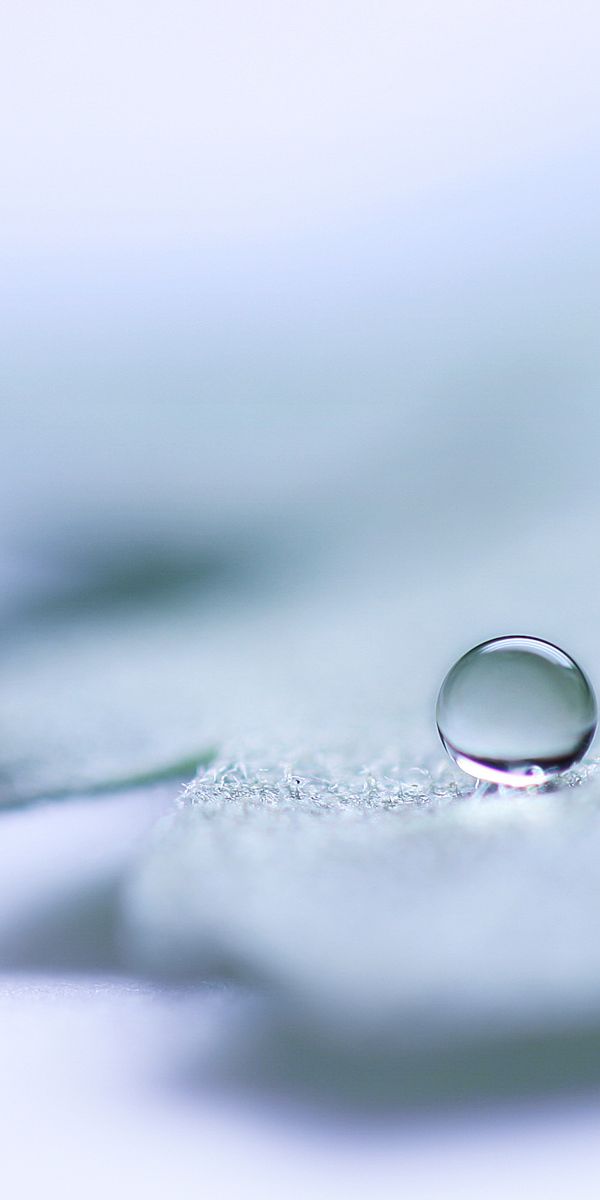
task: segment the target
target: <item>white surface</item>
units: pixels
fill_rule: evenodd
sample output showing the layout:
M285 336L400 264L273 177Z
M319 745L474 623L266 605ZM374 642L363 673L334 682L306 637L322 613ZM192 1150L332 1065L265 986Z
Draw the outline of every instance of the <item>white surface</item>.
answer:
M600 859L600 809L598 768L586 783L532 796L506 789L499 797L468 798L469 783L452 788L448 778L433 780L429 773L403 769L392 756L373 762L345 750L319 755L315 746L309 758L220 760L198 783L173 821L165 820L136 870L127 895L133 943L140 941L155 969L202 975L216 960L265 980L283 994L282 1003L310 1029L323 1023L328 1036L350 1056L361 1053L362 1039L375 1036L391 1057L395 1048L444 1047L479 1040L594 1028L600 1006L600 951L598 945L598 863Z
M254 1018L255 999L245 991L202 986L181 995L135 979L129 959L113 949L119 901L118 880L145 849L145 836L175 795L163 789L151 795L64 803L2 813L0 848L1 959L3 966L3 1114L6 1172L23 1178L32 1195L48 1177L76 1194L82 1175L97 1192L144 1187L159 1196L175 1184L184 1197L207 1185L215 1196L321 1194L330 1197L406 1190L411 1197L486 1195L571 1196L574 1176L581 1194L600 1169L596 1147L598 1106L582 1099L588 1086L596 1092L595 1041L565 1052L563 1081L556 1068L547 1088L538 1072L527 1101L495 1096L493 1076L486 1100L471 1093L464 1109L459 1094L400 1104L393 1094L375 1113L346 1111L337 1078L340 1066L324 1057L327 1085L307 1094L274 1038L265 1037ZM235 745L245 738L268 757L279 737L301 729L308 744L332 722L351 736L355 721L380 751L382 736L403 764L414 766L436 745L432 704L437 684L469 631L472 640L503 627L527 627L565 642L597 679L600 648L595 627L596 563L587 553L587 526L568 515L551 532L496 541L468 573L446 557L443 605L439 596L439 575L429 562L406 576L376 545L362 555L362 573L348 555L285 597L204 608L192 598L160 613L81 620L15 643L6 654L2 679L2 717L7 743L21 768L57 780L60 769L91 778L102 769L145 764L151 751L183 736ZM548 564L557 535L565 548L565 567L541 593L535 569L511 588L491 587L491 581L508 577L517 548L522 562ZM561 1087L573 1089L575 1108L558 1104ZM572 585L574 571L585 577L590 586L582 596ZM344 570L346 587L341 607L338 580ZM428 1068L412 1060L412 1072Z
M259 1197L345 1197L405 1195L413 1200L467 1196L551 1198L596 1195L600 1179L600 1101L529 1103L485 1110L442 1109L432 1113L390 1111L371 1120L350 1118L323 1105L302 1104L293 1097L229 1085L213 1073L218 1049L233 1031L245 998L232 990L209 987L176 993L107 971L95 972L92 960L79 967L38 969L40 945L17 969L5 966L0 981L0 1115L3 1185L9 1194L87 1196L142 1194L154 1197L208 1195L229 1200ZM26 924L31 934L19 941L22 950L68 890L75 910L79 891L90 879L111 878L168 798L163 795L84 802L3 815L0 851L2 945Z

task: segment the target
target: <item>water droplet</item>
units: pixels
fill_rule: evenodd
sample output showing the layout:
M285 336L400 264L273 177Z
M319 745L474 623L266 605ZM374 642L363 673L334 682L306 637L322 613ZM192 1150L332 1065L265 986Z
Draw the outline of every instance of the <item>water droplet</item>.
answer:
M556 646L533 637L513 636L491 640L475 647L457 661L444 680L438 697L436 714L439 733L446 750L461 769L478 779L514 787L523 787L541 783L567 769L582 758L593 740L597 721L597 704L591 684L576 662Z

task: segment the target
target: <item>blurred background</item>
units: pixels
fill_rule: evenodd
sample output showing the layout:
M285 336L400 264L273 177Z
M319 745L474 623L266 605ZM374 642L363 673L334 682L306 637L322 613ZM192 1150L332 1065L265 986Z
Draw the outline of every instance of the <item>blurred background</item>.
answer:
M156 767L260 727L268 741L275 713L300 694L304 710L316 677L329 704L335 687L396 694L403 756L417 766L429 733L431 700L445 668L466 647L495 633L528 632L560 642L600 678L600 632L597 628L600 418L599 272L600 14L592 0L575 2L271 3L109 0L100 5L22 2L6 8L0 50L2 173L0 200L2 435L0 441L1 768L8 801ZM12 844L6 877L34 871Z
M4 180L1 199L3 424L1 481L3 602L10 610L26 591L94 570L91 557L163 556L176 568L262 566L272 554L279 570L298 567L300 553L353 557L376 537L407 568L437 572L449 556L466 564L493 542L518 565L517 537L563 521L554 560L569 561L569 530L596 501L598 244L598 16L592 3L502 4L266 4L126 3L115 5L27 4L8 11L2 53Z

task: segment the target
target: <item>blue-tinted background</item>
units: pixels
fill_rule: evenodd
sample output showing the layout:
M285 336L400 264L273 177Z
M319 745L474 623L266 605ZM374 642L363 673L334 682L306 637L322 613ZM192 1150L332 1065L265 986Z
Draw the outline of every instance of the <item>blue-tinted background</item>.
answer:
M598 681L600 374L598 8L593 2L301 3L182 2L22 3L5 10L0 48L0 370L0 561L2 773L9 789L55 787L162 764L162 755L199 749L268 710L310 683L335 642L343 690L387 671L398 683L399 738L410 755L409 720L431 727L434 687L456 655L481 638L514 630L563 643ZM98 1192L138 1189L145 1157L158 1196L209 1179L212 1194L278 1195L391 1193L489 1195L499 1173L498 1194L573 1194L573 1162L597 1167L597 1109L540 1118L538 1108L464 1125L394 1122L365 1144L304 1126L256 1116L259 1100L226 1102L209 1088L192 1098L170 1083L173 1030L192 1025L209 1041L229 1019L210 998L202 1010L119 976L84 901L90 881L126 870L138 832L173 802L171 793L4 815L0 948L8 1173L27 1168L39 1187L89 1171ZM565 1074L577 1084L578 1064L566 1053Z
M2 48L3 189L1 199L3 428L1 545L14 576L60 565L51 547L102 539L180 542L203 553L217 542L280 545L289 560L301 542L365 543L375 534L405 561L431 568L448 550L465 560L492 537L501 551L525 528L595 507L598 434L598 17L594 4L469 4L134 4L23 4L10 10ZM556 558L569 561L568 523L557 537ZM526 566L512 548L513 570Z

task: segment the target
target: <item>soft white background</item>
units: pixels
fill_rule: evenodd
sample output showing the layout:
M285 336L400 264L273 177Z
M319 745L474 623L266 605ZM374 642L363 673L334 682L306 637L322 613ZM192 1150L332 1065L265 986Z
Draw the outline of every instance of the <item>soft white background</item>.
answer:
M90 569L99 542L104 556L133 544L177 547L202 559L221 547L236 584L235 646L254 636L256 606L306 600L316 612L321 588L339 587L340 607L359 606L368 578L397 606L400 645L409 625L413 654L433 636L439 659L514 621L558 639L600 673L600 639L596 638L598 491L598 157L600 20L594 3L255 4L255 3L8 4L0 44L2 184L0 199L2 434L0 446L0 549L3 614L12 622L24 604ZM571 1195L597 1191L597 1101L396 1120L390 1127L340 1133L330 1121L283 1114L253 1100L187 1092L169 1082L170 1064L187 1053L181 1027L206 1022L208 1041L228 1030L228 998L183 999L114 975L93 944L87 958L75 936L27 951L27 913L63 901L77 912L82 887L117 871L172 793L4 814L1 839L4 972L1 987L3 1176L30 1195L42 1190L238 1195ZM83 761L108 755L106 737L97 751L87 725L105 703L114 662L99 666L112 633L82 621L74 634L47 625L4 636L3 709L9 762L33 739L52 739L57 707ZM145 626L127 659L127 630L114 640L116 726L157 675L156 699L128 718L144 751L163 720L178 728L196 693L169 707L164 627L159 657ZM89 664L83 705L76 690L67 702L74 660ZM244 587L252 591L251 620L244 626ZM426 656L425 695L436 658Z

